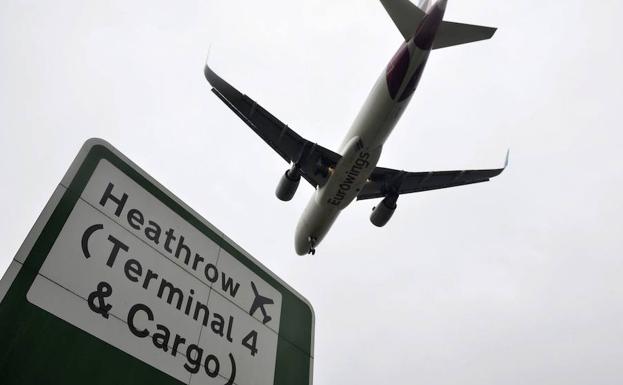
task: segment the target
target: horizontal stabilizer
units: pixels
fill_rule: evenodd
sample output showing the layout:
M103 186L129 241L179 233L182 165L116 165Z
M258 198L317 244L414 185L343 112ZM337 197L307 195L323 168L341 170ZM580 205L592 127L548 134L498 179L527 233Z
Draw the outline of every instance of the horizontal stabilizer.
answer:
M458 23L444 21L440 26L435 40L433 45L433 49L443 48L478 41L489 39L493 36L497 29L497 28L474 25Z

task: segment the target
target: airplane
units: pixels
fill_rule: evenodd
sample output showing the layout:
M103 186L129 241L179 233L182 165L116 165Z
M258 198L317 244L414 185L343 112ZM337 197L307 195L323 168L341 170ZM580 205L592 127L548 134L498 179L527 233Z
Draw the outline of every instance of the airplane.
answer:
M271 299L260 295L253 281L251 281L252 290L253 290L255 297L250 310L249 309L249 313L252 317L258 308L259 308L263 316L263 325L270 321L273 317L270 317L265 309L265 305L273 304L275 302Z
M493 169L417 172L408 172L376 166L385 142L405 110L417 87L431 50L488 39L495 33L496 28L443 21L447 0L425 1L419 7L407 0L380 0L385 9L405 40L378 79L337 152L328 149L303 138L253 100L240 92L216 74L206 62L204 74L215 95L219 98L290 165L280 179L276 191L277 198L283 201L291 201L303 176L316 190L298 221L295 233L295 250L298 255L313 254L343 209L354 200L384 198L372 210L370 220L375 226L383 227L396 211L398 195L484 182L502 173L508 163L508 151L503 168Z

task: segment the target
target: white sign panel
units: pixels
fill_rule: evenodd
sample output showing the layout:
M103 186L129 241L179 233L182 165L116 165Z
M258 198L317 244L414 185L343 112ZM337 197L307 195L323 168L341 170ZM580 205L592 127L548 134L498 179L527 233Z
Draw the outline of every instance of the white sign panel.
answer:
M272 385L274 381L282 303L282 294L162 202L162 198L151 194L106 159L101 158L41 267L27 294L29 302L181 381L190 384Z

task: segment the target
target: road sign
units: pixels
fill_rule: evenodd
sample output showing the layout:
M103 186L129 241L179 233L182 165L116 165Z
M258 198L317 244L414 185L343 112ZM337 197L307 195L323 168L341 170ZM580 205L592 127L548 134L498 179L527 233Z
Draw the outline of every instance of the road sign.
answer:
M98 138L87 141L48 203L0 283L0 384L178 384L259 385L312 384L314 318L312 307L306 300L110 145Z

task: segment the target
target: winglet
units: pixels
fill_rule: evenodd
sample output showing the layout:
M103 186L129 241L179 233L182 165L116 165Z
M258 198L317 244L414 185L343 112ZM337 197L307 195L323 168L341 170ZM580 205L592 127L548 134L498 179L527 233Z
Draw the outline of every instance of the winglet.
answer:
M212 44L210 44L208 48L208 50L205 62L205 66L208 66L211 53L212 48Z
M204 75L206 79L212 88L212 91L218 96L231 108L229 100L240 97L243 95L233 87L227 82L218 75L210 68L207 59L204 68Z
M204 75L210 84L212 85L213 81L219 77L211 69L209 66L209 61L212 47L211 43L208 48L208 51L204 67Z
M509 163L510 149L510 147L507 151L505 159L505 161L503 169L506 169Z
M223 79L210 68L209 63L212 48L212 44L210 44L204 67L204 75L209 84L212 86L212 89L217 91L222 94L224 92L229 91L233 87Z

